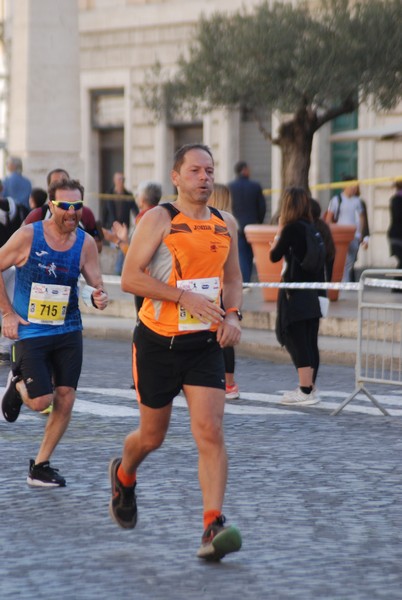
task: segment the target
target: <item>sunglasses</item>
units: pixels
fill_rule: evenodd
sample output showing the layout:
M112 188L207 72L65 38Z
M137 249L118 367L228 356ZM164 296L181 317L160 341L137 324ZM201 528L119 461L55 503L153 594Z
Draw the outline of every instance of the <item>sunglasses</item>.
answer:
M65 211L68 211L72 206L75 211L81 210L83 207L83 201L68 202L66 201L52 201L52 204L60 208Z

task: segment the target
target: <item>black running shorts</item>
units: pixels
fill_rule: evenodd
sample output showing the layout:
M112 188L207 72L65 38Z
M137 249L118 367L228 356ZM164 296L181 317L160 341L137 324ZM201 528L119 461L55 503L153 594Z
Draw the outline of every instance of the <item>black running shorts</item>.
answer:
M162 408L171 403L185 385L225 389L225 374L223 352L216 340L216 333L208 331L186 334L170 338L156 334L139 321L134 331L133 342L133 376L136 387L138 401L151 408Z
M25 383L29 397L33 399L53 392L54 387L64 386L76 389L81 372L83 352L81 330L69 333L25 339L15 342L12 348L12 371L21 375Z

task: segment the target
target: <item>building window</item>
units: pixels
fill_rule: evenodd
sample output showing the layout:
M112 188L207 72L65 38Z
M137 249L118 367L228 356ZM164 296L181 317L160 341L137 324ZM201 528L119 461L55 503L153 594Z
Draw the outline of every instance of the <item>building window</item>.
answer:
M112 129L124 127L124 90L119 88L118 89L106 90L97 90L92 92L92 106L91 110L92 120L92 127L95 129Z
M174 151L178 150L182 146L186 144L199 143L203 143L203 126L201 122L200 123L192 123L176 125L172 125L172 127L174 138Z

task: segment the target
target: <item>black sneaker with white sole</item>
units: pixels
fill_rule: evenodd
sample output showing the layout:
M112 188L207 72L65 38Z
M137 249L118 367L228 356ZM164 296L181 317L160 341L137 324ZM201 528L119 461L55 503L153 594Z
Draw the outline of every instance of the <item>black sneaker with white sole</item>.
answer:
M20 395L16 387L16 383L22 378L18 375L14 376L13 372L11 370L9 373L5 392L2 399L2 410L5 420L9 422L15 422L19 415L22 404L22 400Z
M65 487L67 481L58 473L58 469L51 468L49 461L45 461L37 464L31 458L27 481L28 485L35 487Z
M109 475L111 483L112 493L112 498L109 505L109 512L112 518L120 527L130 529L135 528L137 521L137 508L135 490L135 484L129 487L125 487L118 478L117 471L121 463L121 458L116 458L111 460L109 467Z

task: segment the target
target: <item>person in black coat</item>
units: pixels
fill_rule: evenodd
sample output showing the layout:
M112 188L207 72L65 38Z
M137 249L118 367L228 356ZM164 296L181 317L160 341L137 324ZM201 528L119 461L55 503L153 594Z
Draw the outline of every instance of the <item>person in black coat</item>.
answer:
M281 403L288 405L312 405L318 403L320 399L315 385L319 364L318 332L321 313L317 289L279 289L277 315L277 340L287 349L298 372L299 386L296 390L284 394ZM270 253L271 262L277 262L284 258L285 262L283 281L289 283L323 281L324 273L308 273L300 266L307 251L306 234L306 224L312 224L311 201L304 189L293 187L285 190L282 200L279 220L280 232L275 237Z
M395 182L396 193L390 198L390 225L387 234L390 246L390 255L395 257L397 260L397 269L402 269L402 179ZM393 292L402 292L402 289L394 288Z
M238 238L239 256L240 266L244 283L249 283L251 279L253 263L253 251L245 236L244 229L247 225L254 224L261 224L264 220L266 209L266 204L262 189L258 182L250 180L250 173L248 165L245 161L238 161L235 166L236 179L228 184L232 200L232 212L239 225Z
M104 204L102 221L103 225L106 229L111 229L115 221L125 225L129 230L131 223L131 219L136 217L139 212L138 207L130 192L125 187L125 178L123 172L117 171L113 177L113 185L108 192L116 198L107 200ZM124 259L124 254L118 249L114 270L116 275L121 275ZM124 199L124 196L131 196L131 199Z

